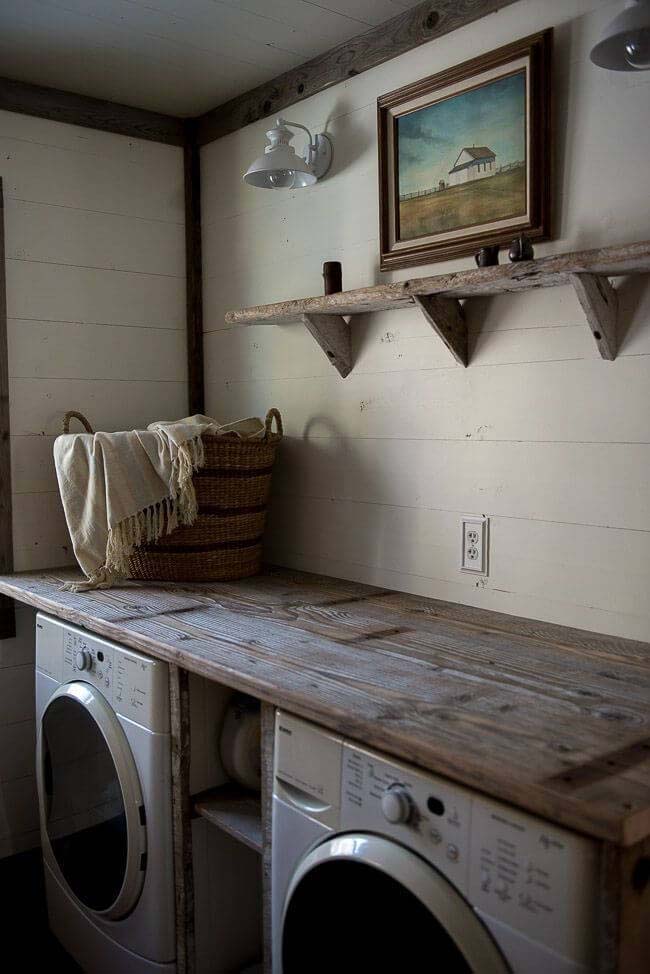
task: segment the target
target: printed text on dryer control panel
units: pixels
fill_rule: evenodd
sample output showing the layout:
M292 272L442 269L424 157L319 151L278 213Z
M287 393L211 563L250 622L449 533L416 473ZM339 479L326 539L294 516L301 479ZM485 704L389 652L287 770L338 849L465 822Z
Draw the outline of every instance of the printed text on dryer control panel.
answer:
M139 723L146 723L151 705L151 696L150 673L152 662L142 657L131 656L120 652L116 665L114 696L115 704L121 713Z
M473 803L470 884L470 898L480 910L519 930L531 939L543 942L559 953L586 965L591 962L590 943L597 943L596 935L576 940L575 930L589 930L596 915L597 859L595 845L588 840L522 812L477 796Z

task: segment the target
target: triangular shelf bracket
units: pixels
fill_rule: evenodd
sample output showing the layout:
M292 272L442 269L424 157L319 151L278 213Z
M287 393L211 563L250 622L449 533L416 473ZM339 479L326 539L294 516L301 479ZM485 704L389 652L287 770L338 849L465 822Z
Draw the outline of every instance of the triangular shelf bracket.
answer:
M602 358L611 361L616 358L617 346L617 323L618 301L617 295L607 277L586 273L570 274L570 279L582 308L584 312Z
M458 363L465 367L468 363L468 332L461 305L458 299L432 295L414 295L415 304L419 307L427 321L449 349Z
M301 319L310 333L324 352L331 363L343 378L347 377L352 369L352 349L350 325L341 315L315 314L303 314Z

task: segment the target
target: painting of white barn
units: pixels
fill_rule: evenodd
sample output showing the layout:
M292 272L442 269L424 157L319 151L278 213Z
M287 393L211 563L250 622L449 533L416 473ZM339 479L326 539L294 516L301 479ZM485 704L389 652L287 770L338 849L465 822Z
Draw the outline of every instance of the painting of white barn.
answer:
M452 186L483 178L493 174L496 170L496 153L487 146L467 146L462 148L449 172L448 184Z
M468 233L476 227L518 219L527 213L527 84L525 71L517 71L419 107L396 118L396 168L398 203L394 227L400 242L461 230Z

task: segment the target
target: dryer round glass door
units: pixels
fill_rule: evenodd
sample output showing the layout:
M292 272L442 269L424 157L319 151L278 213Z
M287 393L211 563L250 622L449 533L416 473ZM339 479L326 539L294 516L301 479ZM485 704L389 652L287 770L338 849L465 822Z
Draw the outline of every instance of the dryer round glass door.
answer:
M282 974L332 974L358 974L362 971L419 974L508 974L510 969L491 936L468 903L440 873L413 852L383 837L358 833L333 836L304 857L293 876L285 899L282 932Z
M136 767L123 729L104 697L89 684L79 682L63 685L52 695L44 712L39 730L37 771L41 822L46 860L61 882L84 907L112 919L129 913L137 901L143 884L146 864L146 839L143 801Z

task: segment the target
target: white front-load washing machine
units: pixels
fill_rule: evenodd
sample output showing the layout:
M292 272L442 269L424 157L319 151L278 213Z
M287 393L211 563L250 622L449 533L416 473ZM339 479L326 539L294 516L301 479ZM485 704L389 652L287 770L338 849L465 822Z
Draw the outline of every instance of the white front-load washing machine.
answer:
M172 845L168 665L39 613L36 622L37 781L48 912L51 930L87 974L172 974L175 970L175 913Z
M276 717L272 835L272 910L273 974L403 974L585 974L596 970L598 849L595 842L432 775L372 752L278 710Z

